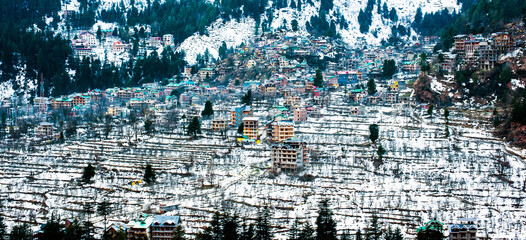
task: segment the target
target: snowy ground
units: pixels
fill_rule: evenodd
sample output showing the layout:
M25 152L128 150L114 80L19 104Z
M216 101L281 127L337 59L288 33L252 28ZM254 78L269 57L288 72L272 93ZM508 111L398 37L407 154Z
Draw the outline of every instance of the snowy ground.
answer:
M81 216L82 202L98 202L108 198L116 208L111 220L131 219L140 212L153 209L160 204L181 204L180 214L189 232L194 232L206 224L212 212L221 208L232 209L245 219L254 219L259 208L268 204L272 210L276 236L283 236L295 218L311 221L315 219L318 202L323 198L330 198L340 232L364 228L375 213L382 223L401 227L407 236L413 236L414 230L429 219L436 218L446 223L453 223L460 217L473 217L481 220L481 234L493 237L526 237L526 212L522 200L526 195L522 189L526 173L524 159L516 156L524 153L491 136L485 129L490 117L487 109L465 110L450 107L450 138L444 137L445 119L422 117L423 111L408 106L368 107L366 116L349 116L349 107L338 95L334 95L330 106L322 119L311 119L307 122L296 126L296 135L308 143L313 157L305 172L316 177L312 182L301 181L295 176L282 174L276 177L269 177L270 155L266 144L237 147L232 137L225 139L204 130L208 137L192 141L177 133L180 129L171 134L158 134L154 137L140 135L138 144L134 146L134 135L130 128L116 126L110 139L72 142L62 145L44 146L41 150L31 153L11 149L1 152L0 179L1 198L6 199L4 213L10 223L17 220L41 223L54 211L66 218ZM368 127L372 122L380 125L380 143L387 151L383 166L375 171L371 160L376 149L368 139ZM152 163L158 174L157 182L154 186L131 185L131 181L141 179L146 162ZM97 167L95 183L82 186L76 182L89 161ZM511 168L504 168L505 178L497 178L498 161L509 162ZM260 113L270 106L261 104L253 107ZM217 104L217 111L228 109L229 103ZM185 165L190 163L192 158L194 163L189 169L191 175L187 177ZM101 226L99 216L97 226Z
M186 54L185 60L191 65L196 64L196 56L199 54L203 55L207 49L213 58L218 59L219 56L218 51L224 40L228 48L236 47L244 43L246 44L251 42L254 37L255 29L255 21L251 18L244 18L238 21L236 20L231 20L225 23L222 19L216 20L212 25L207 28L207 33L203 35L196 33L188 38L179 46L177 50L183 50Z

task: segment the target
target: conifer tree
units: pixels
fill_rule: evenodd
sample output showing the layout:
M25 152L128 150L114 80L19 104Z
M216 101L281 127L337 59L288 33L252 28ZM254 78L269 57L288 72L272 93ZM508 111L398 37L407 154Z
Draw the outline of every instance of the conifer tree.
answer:
M362 234L360 229L358 229L355 235L355 240L362 240Z
M242 97L242 103L246 105L251 105L252 103L252 91L250 90L248 90L246 94Z
M367 233L367 239L372 240L380 240L382 235L383 234L380 225L379 227L378 217L375 215L373 215L369 229Z
M376 85L373 78L370 78L367 83L368 93L369 95L373 95L377 93Z
M198 117L193 117L191 122L190 122L188 127L187 132L188 135L197 136L197 134L201 134L201 125L199 121Z
M73 222L71 222L65 232L65 240L74 240L83 239L83 238L85 235L85 231L79 220L75 218Z
M187 240L186 235L185 237L185 232L184 228L180 223L176 228L173 235L172 240Z
M214 111L212 106L212 102L208 100L209 101L206 101L204 109L202 112L202 116L205 117L209 117L214 114Z
M243 135L244 131L244 125L242 122L238 127L237 132L239 133L237 134Z
M296 219L289 230L288 235L288 240L300 240L300 236L299 221Z
M8 233L7 232L7 227L4 221L4 218L1 214L0 216L0 240L6 240L7 238ZM0 203L0 210L4 211L3 210L3 205L1 201Z
M103 239L108 239L107 232L107 217L112 211L111 203L109 201L105 200L102 200L104 201L100 202L97 208L97 213L100 215L104 216L104 226Z
M156 179L156 174L152 167L153 166L149 163L147 163L145 170L144 177L143 175L143 180L148 184L154 183Z
M64 227L60 222L61 220L53 215L51 217L46 223L43 228L43 230L41 238L43 240L58 240L63 239L64 235Z
M32 240L33 238L33 234L29 225L30 224L24 223L22 224L13 226L13 227L9 235L10 239L15 240ZM0 239L8 239L6 238L7 236L6 235L2 235L1 234Z
M225 239L235 239L237 240L239 237L238 229L239 227L238 217L235 215L231 216L227 214L228 215L224 216L223 223L223 235Z
M304 240L314 240L316 239L315 235L314 237L315 231L311 224L308 221L303 227L300 233L300 235L299 239Z
M373 124L369 126L370 135L369 136L370 140L374 143L376 143L377 138L378 140L379 134L379 126L377 124Z
M316 234L316 240L337 240L336 223L332 217L333 214L331 209L329 207L329 200L324 198L319 205L318 216L316 219L316 227L317 225Z
M316 72L313 82L313 85L317 87L318 88L323 88L324 83L323 82L323 78L322 71L319 69L317 69Z
M87 166L84 168L82 177L81 177L83 182L88 183L92 180L91 179L95 176L95 168L89 162L88 166Z
M255 232L255 240L271 240L273 237L273 235L270 228L270 213L268 207L265 207L258 215L258 217Z

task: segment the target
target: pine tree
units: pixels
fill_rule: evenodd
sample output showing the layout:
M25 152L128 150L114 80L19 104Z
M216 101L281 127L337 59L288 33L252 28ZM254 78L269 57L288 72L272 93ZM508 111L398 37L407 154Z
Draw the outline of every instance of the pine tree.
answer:
M317 69L316 72L313 82L313 85L317 87L318 88L323 88L324 83L323 82L323 78L322 71L319 69Z
M244 133L244 125L242 122L238 127L237 132L238 134L243 135Z
M199 121L198 117L193 117L191 122L190 122L188 127L187 132L188 135L197 136L197 134L201 134L201 125Z
M258 215L258 217L255 232L255 240L271 240L273 237L273 235L270 228L270 213L268 207L265 207Z
M246 105L251 105L252 103L252 91L250 90L248 90L246 94L242 97L242 103Z
M403 240L403 234L401 233L401 229L398 227L397 227L392 235L392 240Z
M362 240L362 234L360 229L358 229L355 235L355 240Z
M431 104L428 106L427 113L428 115L432 116L434 107L435 106Z
M294 18L291 22L292 31L298 31L298 21L295 19ZM293 1L295 0L291 0Z
M316 227L317 225L316 234L316 240L337 240L336 223L332 217L333 214L329 207L329 200L324 198L319 205L318 216L316 219Z
M74 240L83 239L83 238L85 235L85 231L82 225L81 224L78 220L79 219L74 219L74 221L70 223L70 225L66 228L65 235L65 240Z
M312 226L308 221L303 227L303 229L301 230L299 239L304 240L315 240L316 238L314 235L315 231Z
M206 101L204 109L202 112L202 116L205 117L209 117L214 114L214 112L211 101L207 100L209 101Z
M223 223L223 235L225 239L230 239L237 240L239 237L238 229L239 227L238 217L236 215L232 216L231 216L227 214L224 218Z
M367 239L372 240L380 240L382 233L381 227L379 226L378 219L376 215L373 215L372 219L371 224L369 227L369 231L367 233Z
M379 136L379 126L377 124L373 124L369 126L369 130L370 134L369 137L372 142L375 143Z
M127 236L125 231L121 229L115 233L111 236L111 240L127 240Z
M104 226L103 239L108 239L107 232L107 217L112 211L111 203L106 200L102 200L104 201L100 202L97 208L97 213L100 215L104 216Z
M6 240L7 238L8 233L7 232L7 227L4 222L4 218L1 214L0 216L0 240ZM4 211L3 210L3 205L1 201L0 203L0 210Z
M63 239L64 235L64 226L60 223L60 219L52 215L50 219L47 221L42 230L43 230L42 235L40 239L45 240L59 240Z
M185 236L185 232L184 228L180 223L176 228L173 235L172 240L187 240L187 238Z
M299 221L296 219L289 230L288 235L288 240L301 240L300 237Z
M376 85L373 78L370 78L367 83L368 93L369 95L373 95L377 93L376 86Z
M243 224L243 230L241 234L240 235L239 240L250 240L254 239L255 232L255 228L253 224L249 224L248 226L245 222L245 224Z
M423 15L422 13L422 9L419 7L418 7L416 12L414 20L413 25L415 28L419 28L422 22Z
M154 183L156 179L156 174L152 167L153 166L149 163L147 163L145 170L144 177L143 175L143 180L148 184Z
M224 235L223 234L223 224L224 220L223 216L220 212L216 211L213 216L212 219L210 226L211 231L213 239L223 239Z
M154 127L153 129L153 122L149 119L147 119L144 123L144 127L145 131L149 134L153 131Z
M33 234L29 225L30 224L24 223L20 225L15 225L12 229L10 234L9 235L10 239L15 240L32 240L33 238ZM5 235L0 235L0 239L6 239L7 236Z
M90 162L85 168L84 168L82 177L81 177L83 182L88 183L91 181L91 180L95 175L96 174L95 169L91 164Z
M379 166L383 164L383 156L386 152L386 151L381 144L380 146L379 144L377 151L378 158L376 163L375 165Z

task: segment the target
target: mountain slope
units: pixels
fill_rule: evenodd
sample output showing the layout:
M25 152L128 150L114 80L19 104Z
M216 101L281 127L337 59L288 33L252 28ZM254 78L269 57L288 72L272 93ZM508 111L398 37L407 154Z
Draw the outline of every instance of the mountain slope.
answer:
M410 28L418 8L422 9L423 14L436 12L446 9L450 12L456 11L460 11L461 7L456 0L439 0L435 1L423 0L411 0L407 1L397 0L379 0L375 1L374 7L372 13L372 22L368 32L364 33L360 33L360 25L358 19L359 11L367 7L367 1L359 0L334 0L334 6L327 16L327 21L337 20L340 15L346 20L347 26L340 26L343 24L337 24L337 30L343 41L347 43L352 48L361 48L372 45L379 46L383 40L387 40L391 36L392 32L391 27L401 25L410 30L410 36L402 37L406 40L410 41L412 36L417 35L415 31ZM231 25L233 23L217 20L209 30L210 34L195 34L184 41L179 49L184 50L187 54L186 60L191 64L195 62L195 57L199 54L203 55L207 48L212 56L218 58L217 51L222 41L225 41L229 47L237 45L241 42L247 42L252 38L246 34L249 32L247 26L253 26L252 33L256 33L255 24L251 24ZM309 34L306 26L310 21L312 16L317 16L320 8L320 1L314 1L312 5L303 0L301 9L288 7L278 9L274 6L268 7L267 11L272 11L273 18L269 30L276 30L280 28L285 27L290 30L292 20L298 21L299 30L302 35ZM382 4L386 3L388 10L395 9L398 17L398 21L393 21L383 18L378 12L378 1ZM269 19L264 13L261 17L261 23ZM221 34L214 34L218 32L226 33L234 31L235 35ZM233 42L232 38L240 37ZM243 19L242 22L246 23L247 19ZM261 26L257 31L261 33Z

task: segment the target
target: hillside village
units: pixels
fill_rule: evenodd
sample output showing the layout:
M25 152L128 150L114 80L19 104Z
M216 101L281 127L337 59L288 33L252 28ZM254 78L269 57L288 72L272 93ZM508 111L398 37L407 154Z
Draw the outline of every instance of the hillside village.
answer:
M497 32L490 35L457 35L451 52L433 52L437 37L422 37L417 44L349 51L339 39L304 36L285 30L259 36L252 42L230 50L227 58L216 61L205 59L195 67L186 67L184 73L159 82L145 83L138 87L116 87L54 97L45 96L42 90L29 105L15 97L1 100L3 177L1 186L7 221L23 221L35 226L42 224L51 212L57 213L70 222L82 212L84 200L96 204L109 199L117 210L108 215L109 224L99 216L93 218L98 235L105 229L113 234L123 230L128 238L171 239L178 225L183 225L188 234L195 236L210 222L209 216L220 208L243 209L241 218L252 222L262 206L272 207L275 219L271 223L278 239L284 239L292 222L299 219L303 223L310 221L322 196L331 199L338 224L338 235L347 236L367 227L371 216L379 216L383 222L401 228L405 238L415 238L418 233L430 229L442 232L451 239L526 237L523 206L525 171L522 152L491 135L492 107L467 107L456 90L446 88L448 79L460 68L491 69L512 55L524 59L524 26L510 26L509 32ZM97 57L120 65L130 57L132 47L107 30L100 33L81 31L70 41L77 58ZM143 38L138 56L174 46L172 35ZM426 92L460 100L446 108L447 103L438 100L436 105L418 103ZM81 168L89 163L95 166L97 174L92 182L80 183ZM147 163L159 174L155 184L146 184L140 178ZM445 78L433 78L425 89L413 87L431 70L440 72ZM369 141L369 131L375 123L380 129L380 139ZM516 79L512 84L524 88L524 79ZM467 196L462 191L477 191L477 195ZM389 70L390 60L394 60L394 69ZM460 112L468 112L474 118L468 118ZM14 194L15 187L25 190ZM445 180L448 186L438 187Z

